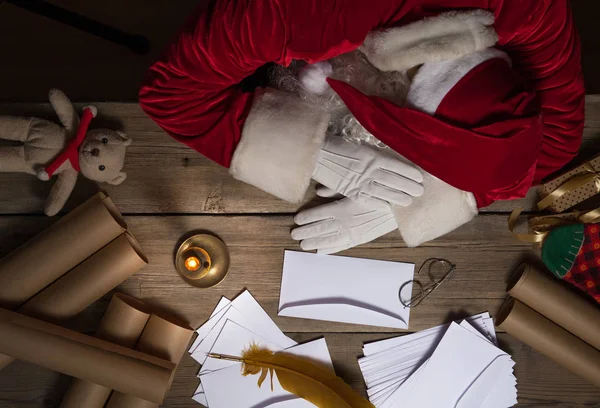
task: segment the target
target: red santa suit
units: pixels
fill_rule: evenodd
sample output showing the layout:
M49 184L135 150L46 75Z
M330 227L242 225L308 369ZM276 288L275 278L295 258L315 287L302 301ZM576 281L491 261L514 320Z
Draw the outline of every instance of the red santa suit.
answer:
M538 181L566 164L579 150L583 125L584 90L580 62L580 45L572 22L569 4L564 0L452 0L440 6L439 0L347 0L295 1L217 0L200 6L161 60L153 65L140 92L140 103L145 112L173 137L220 164L231 168L232 175L289 201L300 201L310 179L317 151L323 139L328 118L307 110L301 102L273 89L244 92L239 83L268 61L287 66L293 59L317 62L354 50L361 45L372 30L397 26L449 9L480 8L494 12L499 46L509 54L516 69L536 91L540 106L539 148L509 148L499 148L494 168L487 172L471 159L482 152L473 148L472 139L481 136L481 129L456 127L407 108L391 108L378 98L370 98L371 106L401 117L416 126L389 137L426 137L425 144L410 151L399 151L432 174L464 190L475 192L480 206L487 205L495 199L522 196L533 181ZM456 139L443 154L453 156L453 171L448 173L448 160L436 160L442 154L441 150L422 163L418 158L427 154L423 146L433 146ZM332 85L360 121L360 114L352 108L356 94L351 87ZM497 127L486 136L512 136L512 130ZM511 171L510 160L520 163L523 159L531 165ZM462 177L474 172L485 173L486 178ZM497 163L505 163L506 172L498 171ZM394 148L392 140L383 141ZM420 122L427 124L418 129Z

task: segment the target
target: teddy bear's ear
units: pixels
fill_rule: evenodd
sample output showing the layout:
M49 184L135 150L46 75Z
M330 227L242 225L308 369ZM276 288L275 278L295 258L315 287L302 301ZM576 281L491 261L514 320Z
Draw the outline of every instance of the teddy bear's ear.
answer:
M125 132L118 130L116 132L123 140L124 147L125 146L129 146L131 143L131 139L127 136Z
M127 176L125 172L120 172L114 179L107 181L107 183L113 185L117 185L121 184L125 180Z

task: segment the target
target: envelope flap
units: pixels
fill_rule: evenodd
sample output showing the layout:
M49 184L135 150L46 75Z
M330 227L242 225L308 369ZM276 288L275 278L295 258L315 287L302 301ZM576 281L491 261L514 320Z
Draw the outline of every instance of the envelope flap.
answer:
M395 328L407 328L407 323L401 315L374 305L348 298L338 297L331 297L327 298L318 298L299 301L282 304L278 313L280 316L299 317L348 323L381 326Z

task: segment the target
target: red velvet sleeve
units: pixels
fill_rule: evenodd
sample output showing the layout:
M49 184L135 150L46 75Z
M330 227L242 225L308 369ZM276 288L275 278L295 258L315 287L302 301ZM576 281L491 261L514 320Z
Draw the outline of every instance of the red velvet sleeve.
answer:
M166 131L177 140L191 147L219 164L229 167L233 153L240 139L243 125L253 101L253 93L244 93L239 86L240 81L268 62L288 65L292 59L303 59L310 62L326 59L354 49L361 44L369 31L391 18L406 13L406 0L346 0L342 2L335 0L218 0L201 5L167 50L163 58L151 66L139 96L141 108Z
M570 6L567 0L503 0L500 7L495 10L496 18L495 26L500 38L500 42L510 56L516 69L530 81L538 95L542 111L543 133L541 152L538 157L534 178L534 184L567 164L577 153L581 144L584 122L585 92L581 64L581 47L572 17Z

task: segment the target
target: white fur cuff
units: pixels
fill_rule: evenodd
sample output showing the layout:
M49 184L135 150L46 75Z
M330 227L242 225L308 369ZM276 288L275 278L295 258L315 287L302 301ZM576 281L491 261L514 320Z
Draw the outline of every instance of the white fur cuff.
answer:
M402 238L409 247L414 247L444 235L473 219L478 213L477 205L473 194L458 189L425 172L423 183L425 193L420 197L414 197L411 205L407 207L392 206Z
M368 35L360 49L367 57L374 66L383 71L402 71L430 61L440 61L455 58L493 46L497 41L498 37L493 27L494 15L490 12L483 10L473 10L469 11L456 11L448 12L410 24L404 26L373 32Z
M329 120L329 115L304 103L298 95L269 88L264 94L257 96L243 127L241 140L234 153L229 173L236 179L241 180L289 202L296 203L301 201L309 185L321 145L323 141Z

